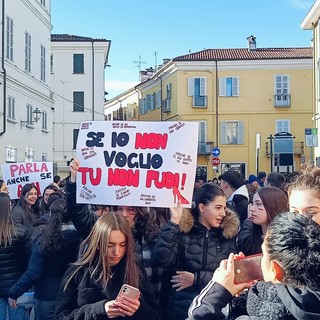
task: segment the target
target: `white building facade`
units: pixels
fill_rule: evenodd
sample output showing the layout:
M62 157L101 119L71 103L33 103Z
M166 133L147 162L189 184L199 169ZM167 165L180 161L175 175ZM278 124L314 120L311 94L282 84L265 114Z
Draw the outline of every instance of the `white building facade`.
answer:
M51 70L52 88L55 102L53 124L54 124L53 137L53 160L59 175L65 176L68 169L69 162L76 154L76 144L79 128L80 121L100 120L104 120L105 84L105 68L107 64L111 41L103 39L95 39L87 37L63 34L51 34Z
M313 150L313 154L312 156L317 166L320 166L320 107L320 42L320 0L316 0L304 19L301 24L301 28L305 30L312 30L313 34L313 73L314 78L313 85L313 115L312 119L314 124L313 128L318 130L313 133L316 134L317 132L317 137L313 137L311 144L314 144Z
M53 104L50 74L50 41L51 25L50 0L1 0L1 35L0 39L1 53L0 60L1 64L0 81L0 163L11 162L36 161L52 161L52 142Z

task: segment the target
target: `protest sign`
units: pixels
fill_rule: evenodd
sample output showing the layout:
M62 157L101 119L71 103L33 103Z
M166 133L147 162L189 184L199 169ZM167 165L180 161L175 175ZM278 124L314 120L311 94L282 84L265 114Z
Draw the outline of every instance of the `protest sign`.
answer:
M198 122L131 122L120 121L116 122L104 121L90 121L81 123L77 143L77 157L81 163L77 175L77 203L88 203L114 205L164 207L176 206L180 198L183 207L191 207L197 160L198 134Z
M53 166L52 162L23 162L19 163L6 163L1 165L3 179L6 183L9 189L11 199L18 199L20 196L21 190L24 185L28 183L34 184L37 188L39 192L39 195L41 195L43 190L51 183L53 182Z

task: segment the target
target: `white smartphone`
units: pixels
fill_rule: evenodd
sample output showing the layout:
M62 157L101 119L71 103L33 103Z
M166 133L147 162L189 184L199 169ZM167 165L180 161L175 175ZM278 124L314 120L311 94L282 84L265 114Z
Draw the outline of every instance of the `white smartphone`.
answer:
M124 284L121 288L117 296L116 300L122 299L120 298L123 296L127 296L134 299L138 299L140 295L140 293L139 289L134 287L127 284Z

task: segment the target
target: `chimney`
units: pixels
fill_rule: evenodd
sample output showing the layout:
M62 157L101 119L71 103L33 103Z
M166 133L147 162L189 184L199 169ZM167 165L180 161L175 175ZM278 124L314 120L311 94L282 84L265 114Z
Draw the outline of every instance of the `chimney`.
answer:
M249 35L251 36L247 37L248 45L248 49L249 51L253 51L256 50L256 37L253 36L253 35Z

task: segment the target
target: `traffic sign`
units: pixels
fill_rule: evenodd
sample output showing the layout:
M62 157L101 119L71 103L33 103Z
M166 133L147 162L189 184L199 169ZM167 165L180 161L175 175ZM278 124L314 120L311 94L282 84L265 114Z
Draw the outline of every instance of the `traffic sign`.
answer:
M213 157L211 161L212 165L214 166L218 166L220 163L220 159L216 157Z
M220 149L216 147L214 149L213 147L211 154L213 155L211 156L218 157L220 154Z

